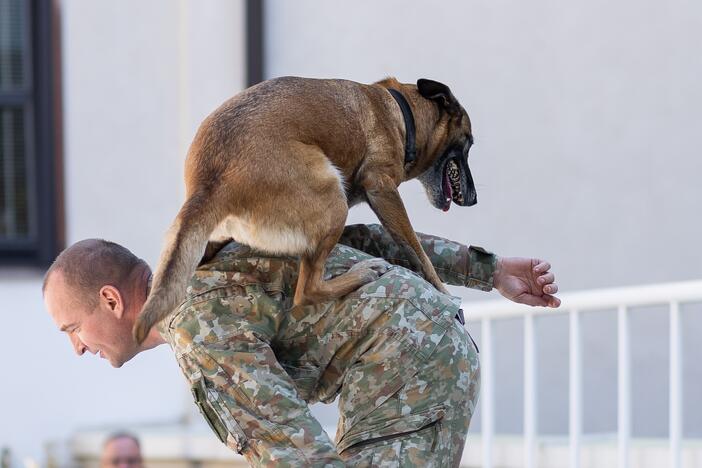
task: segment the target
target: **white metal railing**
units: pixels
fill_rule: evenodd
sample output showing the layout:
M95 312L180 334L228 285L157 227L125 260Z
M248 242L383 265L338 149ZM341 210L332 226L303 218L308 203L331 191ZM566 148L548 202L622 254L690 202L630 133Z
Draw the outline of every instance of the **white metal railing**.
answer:
M629 457L631 433L631 400L629 314L633 307L653 305L668 305L670 325L669 382L669 468L681 468L682 410L682 352L680 314L680 304L702 302L702 281L685 282L581 292L561 295L562 304L560 309L532 308L504 300L463 304L464 313L470 321L481 321L481 347L482 463L483 468L493 468L494 418L494 371L492 322L508 318L524 318L524 428L523 467L531 468L537 467L536 452L537 447L536 342L534 321L537 315L569 314L569 467L579 468L582 434L582 366L580 325L582 312L612 309L617 311L618 335L618 468L630 468Z

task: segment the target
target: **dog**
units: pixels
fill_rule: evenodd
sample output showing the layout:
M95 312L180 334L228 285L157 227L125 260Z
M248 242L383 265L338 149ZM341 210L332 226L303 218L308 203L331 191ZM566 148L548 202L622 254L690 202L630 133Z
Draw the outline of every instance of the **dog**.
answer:
M391 77L370 85L344 80L310 79L285 76L256 84L225 102L203 121L195 136L185 162L186 200L168 232L148 298L133 328L135 340L141 344L151 328L181 303L188 281L203 256L209 240L233 239L272 254L300 255L301 261L293 305L302 305L339 298L378 277L372 268L355 268L333 279L323 280L325 260L342 233L350 206L366 201L395 240L406 252L413 265L440 291L447 292L415 234L397 188L403 181L418 177L434 207L447 211L452 203L466 207L478 202L467 157L474 138L469 116L445 84L422 78L415 84L403 84Z

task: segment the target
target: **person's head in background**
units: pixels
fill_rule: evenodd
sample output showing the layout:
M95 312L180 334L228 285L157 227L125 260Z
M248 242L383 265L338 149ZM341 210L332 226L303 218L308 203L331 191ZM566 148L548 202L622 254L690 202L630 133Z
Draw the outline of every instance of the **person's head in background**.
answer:
M127 432L117 432L112 434L104 441L100 464L101 468L143 468L143 463L140 445L138 438L134 435Z

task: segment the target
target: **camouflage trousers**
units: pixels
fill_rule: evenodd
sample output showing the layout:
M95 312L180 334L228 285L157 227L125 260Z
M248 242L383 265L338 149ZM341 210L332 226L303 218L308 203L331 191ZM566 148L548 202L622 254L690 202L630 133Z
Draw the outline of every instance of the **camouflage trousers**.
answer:
M401 388L356 425L353 433L338 434L340 455L349 467L447 467L459 465L470 421L479 395L480 375L478 352L468 333L457 320L454 324L443 337L435 351L415 375L409 375ZM345 405L347 396L357 390L352 386L342 388L339 405L343 421L345 411L354 411ZM373 373L375 369L371 366L363 369L363 373ZM349 446L343 441L363 439ZM374 395L368 393L367 398L373 401Z
M275 297L269 297L257 283L217 288L195 298L171 319L164 333L178 356L179 365L192 385L195 400L221 441L245 456L252 466L402 466L443 467L458 466L479 391L480 380L478 352L464 327L454 318L461 299L439 293L423 280L402 267L393 267L379 278L341 300L288 309ZM308 404L316 401L332 402L338 395L340 416L335 445L311 414ZM223 275L215 273L212 285Z

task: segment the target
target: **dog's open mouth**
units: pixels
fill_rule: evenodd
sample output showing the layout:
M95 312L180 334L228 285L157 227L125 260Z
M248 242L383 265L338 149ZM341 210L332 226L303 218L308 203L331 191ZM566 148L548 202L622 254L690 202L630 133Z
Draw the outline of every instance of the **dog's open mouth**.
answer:
M461 190L461 173L460 166L456 163L455 159L450 159L446 164L444 169L443 184L443 188L444 202L443 211L448 211L452 200L459 205L464 205L464 195Z

